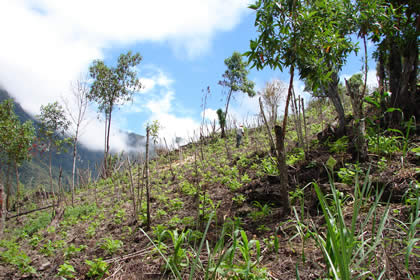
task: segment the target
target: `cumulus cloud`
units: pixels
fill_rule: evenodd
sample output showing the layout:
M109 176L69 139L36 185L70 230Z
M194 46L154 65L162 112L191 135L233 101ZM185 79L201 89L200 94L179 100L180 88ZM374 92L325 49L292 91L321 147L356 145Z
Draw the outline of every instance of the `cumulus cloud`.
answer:
M216 110L209 108L205 109L201 114L201 118L202 117L204 116L205 120L212 122L215 120L219 119L218 118L216 111Z
M372 70L370 70L368 71L367 80L367 87L371 89L374 88L378 87L378 83L376 69ZM344 79L349 79L352 75L357 74L362 72L356 72L358 73L348 74L344 74L340 76L341 81L344 82ZM364 80L364 75L363 78Z
M247 0L213 0L147 1L131 0L109 1L94 0L86 1L79 0L67 1L45 0L5 0L0 2L0 36L2 40L0 47L0 84L32 115L38 114L40 105L59 100L59 95L68 95L70 81L77 79L81 72L86 72L88 65L95 59L104 59L103 50L114 46L122 46L139 42L168 42L179 55L197 56L203 53L210 47L213 35L217 32L230 30L239 23L241 16L247 12ZM94 118L82 138L83 143L89 147L103 147L102 124ZM172 81L159 73L155 76L145 77L142 81L145 86L142 92L152 91L156 86L169 87ZM167 111L159 116L170 122L174 121L170 114L171 97L169 92L166 101ZM114 122L112 146L123 141ZM184 118L185 125L191 127L194 123ZM149 105L153 108L153 100Z
M144 126L156 120L158 121L161 127L159 133L159 138L164 138L168 141L172 142L172 140L178 137L186 139L193 137L201 125L193 117L185 116L185 112L175 110L174 108L175 92L167 85L162 84L161 86L157 88L153 94L151 99L144 104L144 110L149 116L147 120L144 124Z

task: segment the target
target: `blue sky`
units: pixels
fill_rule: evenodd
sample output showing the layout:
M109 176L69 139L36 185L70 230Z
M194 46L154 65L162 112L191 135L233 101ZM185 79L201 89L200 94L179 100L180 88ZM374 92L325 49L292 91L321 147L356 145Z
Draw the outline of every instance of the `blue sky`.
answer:
M224 107L225 101L222 87L217 84L225 70L224 60L235 51L244 52L248 50L249 40L257 36L254 25L254 14L247 7L249 1L239 0L219 0L141 1L122 0L118 1L82 0L67 1L43 0L0 0L0 25L10 27L0 29L0 34L3 39L0 45L0 85L8 90L23 107L33 115L38 114L40 105L61 100L60 96L69 96L69 84L85 73L94 59L102 59L109 65L114 65L118 55L129 50L140 53L144 59L137 68L139 76L145 87L141 92L135 95L134 102L123 106L113 114L111 147L120 150L125 148L125 140L119 129L144 134L145 123L157 120L162 124L161 136L172 140L175 136L190 137L200 124L202 111L202 90L210 86L211 94L208 100L206 116L211 119L218 108ZM89 112L89 123L81 141L90 148L103 149L103 124L98 118L93 104ZM245 117L258 113L257 98L250 99L239 93L230 108L231 117L241 123ZM255 82L258 91L265 83L276 77L288 83L288 72L252 69L249 78ZM352 56L340 75L347 76L359 72L362 64L359 58ZM369 84L375 83L375 62L370 60ZM295 80L295 90L300 94L303 87L302 82Z

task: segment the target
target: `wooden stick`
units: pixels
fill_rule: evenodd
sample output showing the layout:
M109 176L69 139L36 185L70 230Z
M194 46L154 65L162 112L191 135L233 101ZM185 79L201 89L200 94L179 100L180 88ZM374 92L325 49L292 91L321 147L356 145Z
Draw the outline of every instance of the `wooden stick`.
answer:
M21 216L34 212L46 209L53 207L58 206L57 204L54 204L44 207L36 209L31 210L26 212L24 212L8 217L6 217L6 221L7 220L17 217Z

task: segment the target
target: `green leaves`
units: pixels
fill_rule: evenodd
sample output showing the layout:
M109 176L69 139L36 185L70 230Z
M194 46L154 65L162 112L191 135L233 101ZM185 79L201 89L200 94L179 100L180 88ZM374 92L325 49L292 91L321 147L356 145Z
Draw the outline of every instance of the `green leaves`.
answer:
M50 151L54 148L59 152L65 150L65 146L71 144L71 138L65 138L65 134L69 128L70 122L66 117L63 107L57 102L53 102L55 103L50 103L45 106L41 105L40 111L42 112L37 117L40 122L40 128L39 133L41 141L46 142Z
M132 99L132 95L137 91L141 89L141 84L139 80L136 76L137 72L132 69L135 67L141 62L142 58L139 53L132 54L130 50L127 54L121 54L118 59L118 63L116 67L109 67L101 60L95 60L89 68L90 75L94 80L88 95L89 99L98 103L100 112L110 113L115 105L121 104Z
M227 58L224 62L227 68L227 69L223 75L223 80L219 81L219 85L228 88L232 92L241 91L248 94L248 96L252 97L256 94L254 90L254 82L248 80L247 76L249 72L246 68L248 64L242 60L242 55L238 52L235 51L232 56Z
M30 158L29 151L31 148L35 133L33 125L31 121L27 121L22 124L14 112L14 106L13 101L9 99L0 104L0 156L9 164L15 163L19 165Z

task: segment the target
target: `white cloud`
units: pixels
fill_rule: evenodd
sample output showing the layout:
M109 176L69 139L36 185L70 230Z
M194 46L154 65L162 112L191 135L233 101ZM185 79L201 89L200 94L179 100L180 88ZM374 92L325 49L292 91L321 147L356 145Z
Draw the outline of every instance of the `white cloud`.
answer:
M367 80L367 87L370 88L374 88L378 87L378 85L376 69L374 70L370 70L368 71ZM344 74L340 76L340 80L344 83L344 79L349 79L352 75L357 74L362 72L356 72L358 73L348 74ZM364 80L364 75L363 78Z
M218 119L218 117L216 111L216 110L209 108L205 109L202 113L201 111L201 117L205 116L205 120L207 120L213 122L213 121Z
M177 137L181 137L185 139L192 137L196 131L198 131L200 124L191 117L178 116L180 112L175 112L173 108L173 101L175 98L175 92L164 86L154 97L145 104L145 107L149 116L148 120L144 124L145 127L147 123L151 123L155 120L157 120L161 126L159 133L159 138L165 138L169 142L170 142Z
M239 23L241 16L247 12L247 0L216 0L198 1L194 0L166 1L131 0L109 1L94 0L86 1L79 0L67 1L45 0L1 0L0 5L0 36L2 40L0 47L0 83L12 94L25 110L34 115L38 114L40 105L59 100L59 96L68 94L70 81L77 79L81 72L85 72L93 59L104 58L103 50L109 47L145 41L168 42L178 54L192 56L199 55L208 50L215 32L229 30ZM95 130L102 124L93 120L82 139L87 146L103 147L103 133ZM145 86L143 92L151 91L158 85L168 88L173 81L158 73L158 77L146 77L142 80ZM168 95L166 106L172 101ZM119 140L111 140L116 147ZM166 115L168 121L173 120ZM193 125L186 120L187 125Z

